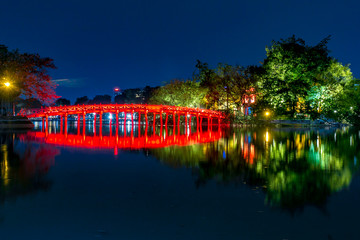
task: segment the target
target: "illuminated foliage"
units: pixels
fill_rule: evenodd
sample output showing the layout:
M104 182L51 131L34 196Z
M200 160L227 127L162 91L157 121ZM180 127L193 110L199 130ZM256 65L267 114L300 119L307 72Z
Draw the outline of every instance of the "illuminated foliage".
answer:
M165 85L161 87L155 91L150 99L150 103L155 104L160 104L178 106L197 107L201 107L203 99L206 93L206 89L200 87L200 84L194 81L190 80L184 80L184 81L176 79Z
M358 94L354 92L355 88L354 78L352 73L348 65L343 65L335 60L333 59L328 69L320 76L321 84L315 85L310 89L307 101L309 105L309 112L313 114L315 118L321 115L321 114L336 119L346 119L346 114L351 114L350 112L356 105L354 101ZM350 98L344 99L348 91L352 92L352 96L346 96Z
M306 99L311 88L321 83L320 76L329 69L330 59L328 55L327 43L330 37L324 39L315 46L310 46L306 45L304 40L293 36L287 39L273 42L272 46L266 48L267 56L263 63L264 73L259 84L263 97L264 101L269 103L278 114L287 114L293 117L297 111L303 112L304 107L298 106L300 99Z
M10 83L9 89L0 88L0 94L10 100L11 100L21 95L26 98L35 98L46 104L50 104L58 97L55 93L56 85L52 82L48 72L49 68L54 70L55 66L52 59L48 58L42 58L37 54L20 53L19 50L9 51L5 45L0 45L0 74L1 82L6 81Z

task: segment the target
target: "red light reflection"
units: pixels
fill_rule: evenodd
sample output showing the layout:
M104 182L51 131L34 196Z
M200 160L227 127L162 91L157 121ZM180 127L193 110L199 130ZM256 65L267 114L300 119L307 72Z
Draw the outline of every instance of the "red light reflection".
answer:
M80 148L91 148L95 149L104 148L114 148L114 154L117 155L118 149L131 149L162 148L176 145L179 146L184 146L201 143L212 142L218 140L222 137L222 132L220 131L199 131L187 134L179 135L153 135L155 134L140 136L135 136L132 134L129 136L101 136L103 135L95 136L90 136L83 134L72 134L37 132L29 132L25 135L20 136L20 140L25 141L33 141L43 143Z

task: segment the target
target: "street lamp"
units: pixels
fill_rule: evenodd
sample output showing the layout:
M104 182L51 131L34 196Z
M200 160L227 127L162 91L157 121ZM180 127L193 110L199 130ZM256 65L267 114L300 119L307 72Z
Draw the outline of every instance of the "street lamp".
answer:
M5 87L5 88L9 89L10 88L12 87L10 82L8 81L7 81L3 83ZM3 110L4 106L3 98L2 96L1 103L1 115L3 114ZM13 115L15 115L15 106L13 101ZM6 105L6 113L8 110L8 105ZM8 91L9 91L8 89L6 95L7 93L8 95ZM7 104L9 104L8 102Z

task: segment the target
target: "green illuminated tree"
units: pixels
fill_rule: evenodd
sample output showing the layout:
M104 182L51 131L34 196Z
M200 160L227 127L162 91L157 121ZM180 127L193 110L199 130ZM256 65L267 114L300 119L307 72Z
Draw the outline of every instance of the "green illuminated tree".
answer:
M309 92L307 100L309 107L309 111L315 118L321 115L339 120L346 119L347 116L352 114L350 110L355 110L356 105L356 97L359 95L356 92L355 84L353 75L350 69L349 65L344 65L338 62L333 58L327 70L320 76L321 84L314 85Z
M321 75L326 72L330 64L331 60L328 54L327 44L330 38L328 36L315 46L306 45L304 39L293 37L273 42L271 47L266 47L267 56L263 63L264 73L259 84L264 100L270 104L277 113L284 113L293 116L297 112L306 112L305 101L312 87L322 83Z
M157 104L172 105L176 106L199 107L201 106L204 97L206 93L205 89L200 87L200 84L192 80L186 80L184 81L176 79L156 90L150 100L150 103Z

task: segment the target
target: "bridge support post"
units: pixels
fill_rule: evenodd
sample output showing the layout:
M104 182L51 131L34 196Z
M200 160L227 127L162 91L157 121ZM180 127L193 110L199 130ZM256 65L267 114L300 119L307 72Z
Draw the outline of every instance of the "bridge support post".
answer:
M82 116L83 122L83 136L85 134L86 120L86 113L84 112Z
M154 113L153 116L153 128L155 132L156 117L156 113Z
M168 118L168 115L169 114L165 113L165 125L167 131Z
M86 114L87 113L83 112L82 116L83 124L83 128L86 124Z
M63 131L63 117L64 116L60 115L60 131L61 135Z
M46 124L45 128L48 129L49 125L48 127L48 115L46 115L45 120L46 120Z
M48 125L48 115L46 115L45 119L46 123L45 130L45 135L47 138L49 130Z
M162 122L163 112L161 110L160 115L160 126L163 126L163 120Z
M145 123L147 129L148 123L148 110L146 110L145 115Z
M187 133L187 128L188 122L187 124L188 118L188 112L186 112L185 115L185 133Z
M43 116L42 119L42 132L43 132L45 128L44 127L45 118Z
M200 127L199 124L200 121L198 120L200 120L199 117L200 119L199 112L196 117L196 121L197 129L198 131Z
M177 128L178 126L178 134L180 134L180 122L181 114L179 113L177 117L178 117L177 121L178 120Z
M172 115L173 117L173 135L175 135L176 127L176 118L175 120L176 116L176 114L174 111Z
M124 127L126 130L126 117L127 113L125 111L124 113Z
M80 114L77 114L77 134L80 135Z
M100 111L99 120L99 125L100 123L99 130L99 136L102 137L102 125L103 127L102 122L102 117L103 113L104 112Z
M139 129L140 131L141 121L141 112L138 112L138 123Z
M175 120L176 116L176 112L173 112L173 124L174 128L176 124L176 118Z
M93 119L94 123L93 121L94 136L96 136L96 113L94 113L94 121Z
M131 124L133 128L134 122L134 110L132 110L131 115Z
M65 117L64 122L65 120L64 127L64 133L67 134L67 126L68 122L67 124L68 116L68 115L66 112Z
M116 121L116 126L120 125L119 124L119 111L117 110L115 115Z

